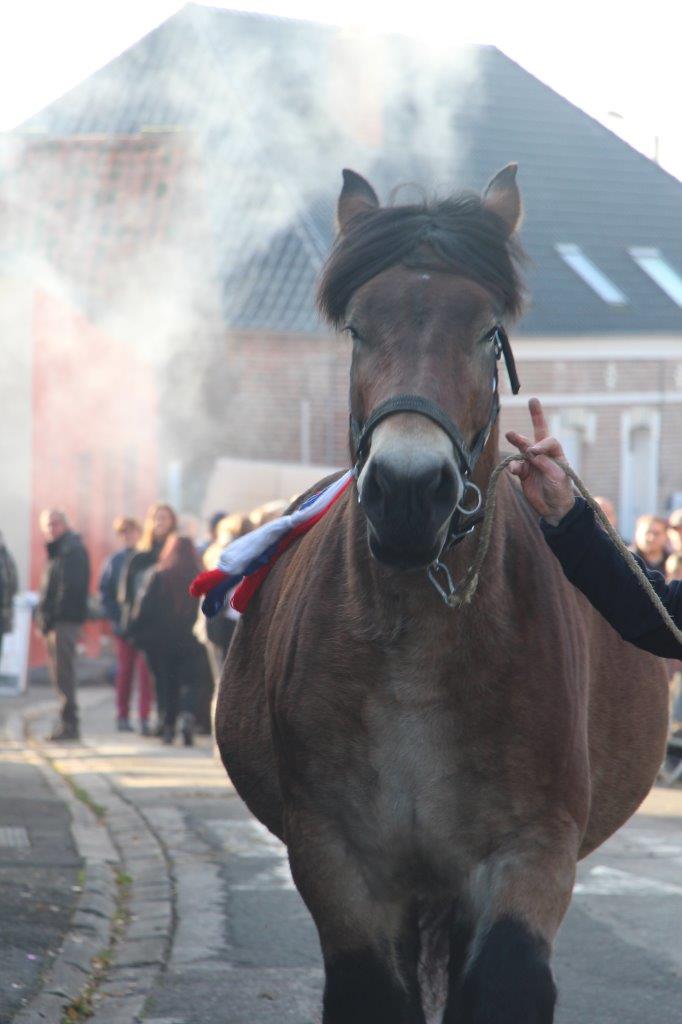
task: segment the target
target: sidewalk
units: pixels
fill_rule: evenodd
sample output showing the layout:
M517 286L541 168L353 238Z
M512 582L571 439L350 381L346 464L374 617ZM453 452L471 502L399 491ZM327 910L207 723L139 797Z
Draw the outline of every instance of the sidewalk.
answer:
M56 957L70 923L80 887L84 862L76 848L70 828L71 820L67 806L56 797L46 781L40 768L20 746L7 739L0 741L2 786L0 790L0 929L0 1023L6 1024L35 993L40 986L41 979Z
M3 926L0 932L0 1024L6 1024L43 988L47 975L52 972L75 912L85 875L85 861L76 844L73 829L74 821L67 802L42 759L26 745L24 738L24 718L34 714L53 716L56 706L51 687L33 684L25 694L0 697L0 755L2 782L0 793L0 916ZM99 664L82 667L78 675L87 683L99 682L103 673ZM87 685L83 692L84 703L101 698L106 689L100 686L95 692Z
M156 739L115 731L114 691L103 686L80 690L82 742L55 744L42 742L54 715L54 700L39 690L0 702L3 777L8 779L0 809L6 842L21 843L23 848L0 848L0 917L10 923L0 943L0 1024L57 1024L88 1019L94 1024L131 1024L140 1017L155 980L167 962L177 917L178 876L183 875L181 900L207 883L200 850L188 841L187 867L178 862L178 851L182 851L183 826L169 796L178 792L230 792L225 773L212 757L210 737L198 737L195 748L165 747ZM207 922L197 922L189 906L183 906L183 921L175 936L175 946L188 942L198 951L205 947ZM176 860L173 877L162 833L174 843ZM26 866L35 862L36 875L29 887ZM31 901L30 911L12 903L12 892L16 901Z

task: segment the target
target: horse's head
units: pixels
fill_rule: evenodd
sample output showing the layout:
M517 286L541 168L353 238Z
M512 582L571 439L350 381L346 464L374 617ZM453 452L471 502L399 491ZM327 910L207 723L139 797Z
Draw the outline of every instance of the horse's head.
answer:
M520 286L514 259L516 249L512 236L521 215L515 165L508 166L493 179L483 197L468 192L440 202L382 208L372 187L359 175L346 170L338 205L339 234L320 283L319 302L326 319L352 336L351 399L351 450L358 467L358 493L367 518L370 549L379 561L402 569L429 565L443 550L457 506L470 508L475 495L468 484L473 464L486 446L496 394L496 364L501 334L495 330L520 309Z

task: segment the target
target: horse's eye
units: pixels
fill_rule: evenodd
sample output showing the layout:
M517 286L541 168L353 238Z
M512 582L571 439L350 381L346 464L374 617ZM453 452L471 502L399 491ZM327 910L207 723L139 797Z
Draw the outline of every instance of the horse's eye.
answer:
M361 340L360 336L356 329L352 325L348 324L344 327L344 331L349 334L349 335L354 342Z

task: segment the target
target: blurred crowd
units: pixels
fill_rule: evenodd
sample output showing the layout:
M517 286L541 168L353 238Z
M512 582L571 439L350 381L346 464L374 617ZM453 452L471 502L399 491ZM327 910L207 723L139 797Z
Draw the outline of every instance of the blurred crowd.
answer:
M143 735L160 737L165 744L172 744L178 732L185 744L192 745L195 732L210 733L212 699L239 615L228 604L218 616L206 621L188 590L190 582L203 569L214 569L225 546L283 512L288 502L275 500L246 513L217 512L208 520L205 538L199 539L199 522L191 516L181 520L167 503L151 506L143 523L132 517L118 517L112 525L118 549L106 562L99 579L100 606L93 616L108 619L114 639L116 656L116 725L121 732L134 730L131 718L132 693L136 682L139 729ZM37 625L45 637L50 675L61 701L61 712L50 739L76 739L79 735L75 666L76 645L83 621L94 614L89 602L90 565L87 550L61 510L47 509L40 516L47 557L36 615ZM649 568L662 572L668 580L682 579L682 507L667 518L648 514L638 518L630 548ZM18 583L15 563L0 534L0 655L3 635L12 629L12 604ZM682 734L682 663L670 663L672 732ZM595 499L615 529L619 529L613 503L603 496Z
M682 579L682 508L678 508L667 517L650 514L642 515L636 520L633 540L629 546L631 551L639 557L649 569L658 571L663 574L667 581ZM670 684L670 718L671 734L676 737L682 736L682 662L671 661L668 663ZM596 497L596 501L613 527L618 531L618 523L614 505L607 497Z
M47 509L40 515L40 525L46 544L46 560L36 612L36 625L45 638L49 673L60 700L60 716L48 738L57 741L78 739L80 735L75 659L80 629L87 618L107 619L113 635L116 658L115 682L116 726L121 732L134 731L131 715L133 692L137 687L138 728L143 735L160 737L165 744L172 744L178 734L185 745L192 745L196 733L210 734L213 696L238 616L229 606L207 623L189 592L189 584L202 569L215 569L222 550L234 540L281 513L288 503L276 500L246 513L215 513L208 522L206 538L196 539L196 520L181 521L169 504L159 503L149 509L143 523L132 517L116 517L112 527L117 548L101 570L96 606L89 596L91 569L87 549L61 509ZM16 565L0 536L0 637L12 629L12 602L17 589Z

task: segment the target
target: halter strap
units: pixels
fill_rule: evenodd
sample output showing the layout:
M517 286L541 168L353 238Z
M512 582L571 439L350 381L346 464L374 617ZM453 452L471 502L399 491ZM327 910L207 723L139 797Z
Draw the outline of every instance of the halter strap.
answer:
M355 451L356 460L362 463L366 454L365 450L375 427L385 419L392 415L403 412L417 413L430 419L443 429L450 438L460 459L462 471L469 475L473 468L473 453L453 420L432 400L416 394L400 394L387 399L375 409L362 427L352 416L350 422Z
M463 478L468 482L487 443L500 411L497 363L503 355L513 393L517 394L521 388L509 339L503 327L498 324L493 331L496 357L492 385L492 402L488 421L475 437L470 447L457 426L447 413L432 400L418 394L400 394L387 399L374 409L363 425L350 415L350 430L355 460L355 475L359 476L372 432L380 422L392 415L404 412L411 412L427 417L443 429L452 441ZM483 520L484 511L480 510L469 516L457 508L451 518L446 545L449 548L463 539Z

